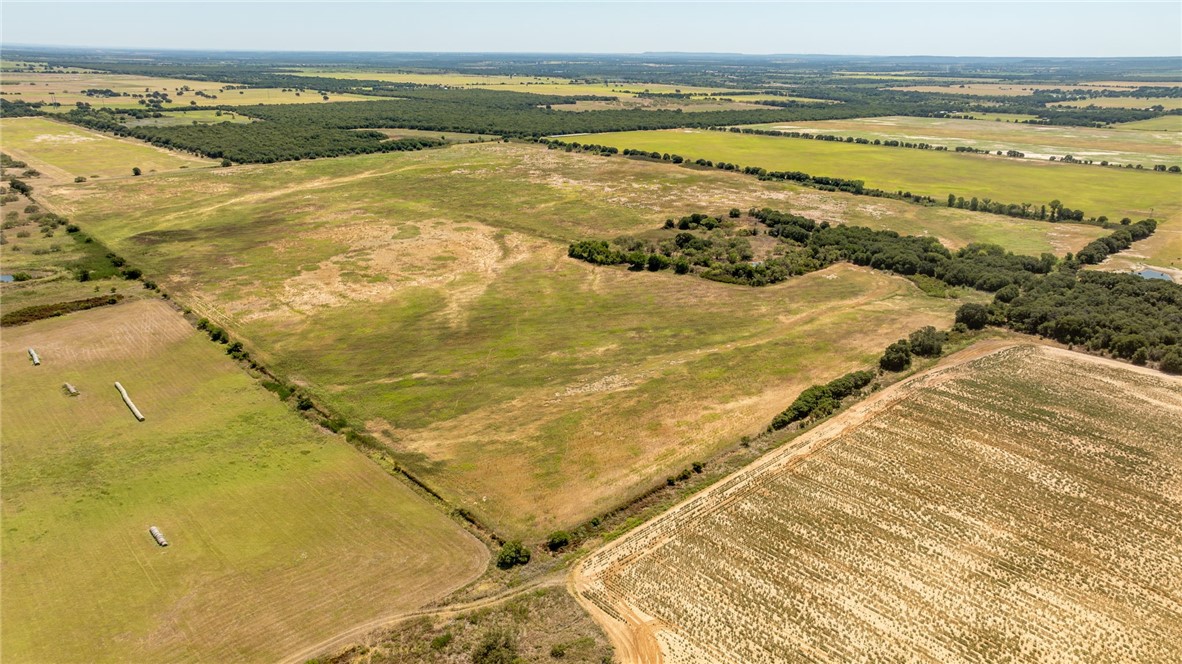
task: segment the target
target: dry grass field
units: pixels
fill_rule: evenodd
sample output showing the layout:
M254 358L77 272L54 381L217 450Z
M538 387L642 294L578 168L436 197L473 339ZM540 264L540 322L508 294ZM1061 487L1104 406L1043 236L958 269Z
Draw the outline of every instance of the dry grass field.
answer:
M636 274L572 260L565 256L569 240L651 230L668 216L765 204L830 218L895 223L887 209L918 215L929 210L912 206L877 208L877 201L837 198L732 174L545 150L540 145L456 144L443 150L223 169L56 188L54 203L186 304L227 327L272 368L305 386L316 398L385 441L403 462L454 501L510 534L537 535L590 518L692 462L759 430L805 386L867 364L903 330L927 324L947 326L959 301L927 298L904 279L842 265L771 288L751 289L669 274ZM926 222L970 240L975 219L936 211ZM1014 242L1049 242L1048 232L1066 230L1044 225L1010 226Z
M586 604L611 633L624 661L658 661L658 648L665 662L906 661L1170 662L1182 658L1182 438L1182 381L1154 372L1057 349L994 342L965 350L961 357L874 396L589 557L573 578Z
M1173 110L1182 109L1182 98L1174 97L1100 97L1088 99L1055 103L1054 106L1064 106L1080 108L1085 108L1093 106L1099 108L1115 108L1148 109L1159 105L1166 110Z
M61 104L61 111L72 110L77 102L84 102L96 108L138 108L142 106L134 95L144 95L153 92L166 93L172 101L162 106L167 109L182 109L195 103L199 106L227 105L313 103L324 100L313 90L300 93L293 90L285 91L274 88L257 88L238 90L224 90L226 83L115 74L103 72L48 73L4 72L3 99ZM373 98L352 94L330 94L330 101L366 100ZM115 97L93 96L85 95L83 90L109 90L120 95ZM200 91L210 96L196 96L195 91Z
M4 583L0 632L6 662L270 661L375 616L415 608L453 590L485 570L487 549L442 513L339 438L316 430L259 385L160 299L131 302L5 329L0 346L3 520L2 546ZM112 384L121 381L147 419L137 423ZM150 524L160 528L171 545L162 549L148 534ZM40 354L41 366L33 366L25 352L32 346ZM62 385L71 382L81 394L68 397Z
M57 121L41 118L2 118L0 122L0 150L19 160L26 162L49 178L60 181L70 181L79 176L86 178L132 176L132 167L140 167L145 174L187 168L213 167L217 162L205 158L158 148L137 140L120 138ZM36 189L37 181L30 182Z

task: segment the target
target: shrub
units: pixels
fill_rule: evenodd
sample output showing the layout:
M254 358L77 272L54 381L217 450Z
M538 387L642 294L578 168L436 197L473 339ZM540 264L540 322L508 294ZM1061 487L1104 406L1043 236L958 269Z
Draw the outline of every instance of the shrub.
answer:
M947 340L947 335L931 326L927 326L911 333L908 340L909 347L912 354L923 357L936 357L942 353L942 345Z
M879 361L879 366L885 371L901 371L907 368L911 365L911 350L908 341L904 340L899 340L888 346Z
M531 555L529 550L518 540L504 543L498 555L496 563L499 568L506 569L519 565L525 565L530 561Z
M454 637L450 631L446 631L434 637L430 643L430 648L437 651L445 648L453 641Z
M511 632L497 629L487 633L474 648L471 656L473 664L515 664L518 660L518 655L515 637Z
M134 177L135 176L139 176L142 174L142 170L138 167L133 167L132 172Z
M74 178L74 182L77 183L82 183L87 181L87 178L83 176L78 176Z
M552 551L557 551L569 545L570 541L570 536L568 532L561 530L550 533L547 542L547 547Z
M1174 374L1182 374L1182 350L1174 349L1164 355L1160 362L1160 369L1164 372Z

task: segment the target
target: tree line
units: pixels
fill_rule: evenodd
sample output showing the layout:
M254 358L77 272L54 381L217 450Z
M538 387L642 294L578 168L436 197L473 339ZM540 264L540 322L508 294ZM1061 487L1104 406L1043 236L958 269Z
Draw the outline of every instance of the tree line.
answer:
M699 213L665 223L670 236L656 241L621 237L614 241L584 240L570 244L569 256L601 265L628 264L634 269L655 271L672 268L677 272L759 287L843 261L911 277L920 276L954 287L965 287L995 294L990 306L970 304L958 310L958 321L970 329L992 324L1046 337L1143 364L1153 362L1164 370L1182 373L1182 286L1162 280L1147 280L1135 275L1105 273L1081 269L1152 235L1157 223L1151 219L1120 225L1110 234L1061 259L1047 252L1037 257L1015 254L995 244L974 243L952 252L932 237L919 237L849 225L833 226L798 215L767 209L747 211L785 246L788 261L774 279L769 277L773 259L761 262L742 250L750 244L719 244L720 238L700 235L728 225L722 218ZM924 339L912 339L888 351L883 369L901 364Z

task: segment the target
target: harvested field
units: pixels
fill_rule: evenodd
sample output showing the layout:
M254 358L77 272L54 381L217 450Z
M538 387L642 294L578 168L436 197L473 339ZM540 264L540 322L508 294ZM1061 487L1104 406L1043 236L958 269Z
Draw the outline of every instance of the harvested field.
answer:
M581 595L629 661L652 661L657 645L668 662L907 661L1177 661L1182 655L1182 499L1182 381L1155 372L1053 348L990 342L868 399L588 558L573 577Z
M657 229L667 216L767 204L830 218L873 221L874 201L835 197L731 174L546 150L539 145L459 144L445 150L245 167L62 189L58 199L76 218L183 302L243 339L253 355L389 445L403 463L453 501L510 535L539 536L596 515L691 463L760 430L805 386L869 364L902 331L925 324L947 326L960 302L926 297L904 279L842 265L769 289L749 289L669 274L642 274L592 266L566 257L567 241ZM881 210L941 214L950 232L969 233L951 221L976 218L901 204ZM1016 227L1011 241L1049 242L1037 232L1068 230L1044 224ZM898 223L890 211L877 224ZM158 201L150 211L138 202Z
M0 347L3 520L4 585L0 608L6 662L270 661L331 636L359 622L418 607L452 591L485 569L487 549L434 507L339 438L322 433L262 389L209 340L161 300L141 300L5 329ZM123 383L148 419L136 423L112 383ZM148 531L154 525L167 536L168 548L160 547ZM34 345L44 363L34 368L25 352ZM63 382L78 390L71 397Z

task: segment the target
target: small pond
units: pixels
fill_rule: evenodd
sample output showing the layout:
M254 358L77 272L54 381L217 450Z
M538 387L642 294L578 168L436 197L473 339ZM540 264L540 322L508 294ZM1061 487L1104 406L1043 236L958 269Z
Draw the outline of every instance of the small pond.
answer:
M13 282L14 280L13 275L4 274L0 274L0 282Z
M1157 279L1159 280L1174 281L1168 274L1155 270L1146 268L1132 273L1146 279Z

